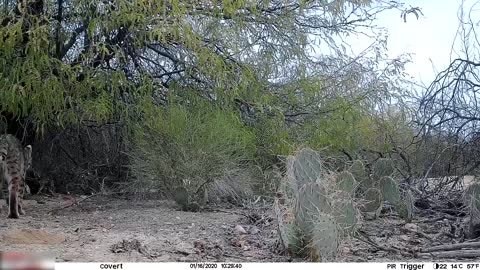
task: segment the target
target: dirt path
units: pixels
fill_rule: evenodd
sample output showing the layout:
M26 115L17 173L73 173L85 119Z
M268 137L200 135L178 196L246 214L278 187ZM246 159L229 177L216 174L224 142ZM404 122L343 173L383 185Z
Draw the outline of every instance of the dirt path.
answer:
M94 262L99 261L159 262L186 261L241 261L245 262L284 261L289 259L273 253L276 231L272 220L262 219L255 225L242 214L244 210L223 209L222 212L204 212L194 213L177 211L171 203L157 200L143 201L134 201L106 198L92 198L84 201L77 205L50 213L51 210L61 208L81 199L80 197L61 196L54 198L43 197L26 201L27 214L18 220L6 219L6 206L4 201L0 202L1 209L0 228L0 250L30 252L54 257L56 261Z

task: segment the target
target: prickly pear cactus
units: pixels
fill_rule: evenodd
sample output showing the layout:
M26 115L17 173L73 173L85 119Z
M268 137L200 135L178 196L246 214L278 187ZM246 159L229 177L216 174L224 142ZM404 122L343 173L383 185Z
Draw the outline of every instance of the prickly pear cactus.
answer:
M364 163L360 160L355 160L352 164L348 170L348 171L352 173L357 182L361 183L365 181L368 177L368 174L365 167Z
M285 229L286 236L286 240L288 243L287 248L290 253L297 256L302 256L306 245L305 242L305 236L299 226L294 221L286 226L286 231Z
M376 180L380 180L381 177L385 176L389 176L393 174L394 170L393 163L391 159L383 158L379 158L375 163L373 167L373 176Z
M414 202L413 196L408 188L400 188L396 181L392 177L388 176L381 177L380 183L384 199L388 201L394 205L400 217L409 222L413 219Z
M327 214L319 214L315 222L313 231L311 243L309 245L310 256L312 261L318 261L325 262L334 261L337 255L339 243L339 234L337 226L335 220L331 215Z
M400 217L406 221L407 222L411 222L413 218L414 206L414 199L412 194L410 190L406 190L402 191L402 196L403 200L397 205L395 205L395 206Z
M380 190L376 188L371 188L367 190L366 191L364 195L364 203L360 206L360 210L364 213L366 218L369 219L377 219L380 214L381 210L383 206L383 198L382 194Z
M397 183L392 177L388 176L385 176L380 179L380 184L384 199L390 202L395 205L399 204L402 200L400 191Z
M358 211L355 206L353 199L357 184L354 175L350 172L346 171L336 175L327 171L323 168L320 156L317 152L310 149L304 149L287 159L287 176L289 187L295 199L292 214L293 219L282 232L287 236L282 238L283 243L287 241L289 253L299 255L310 255L312 260L321 261L330 261L335 259L337 253L339 241L353 231L357 223ZM361 179L368 179L361 162L358 166L358 174Z
M287 171L294 190L297 191L304 185L310 183L315 182L319 179L323 172L321 158L319 153L309 148L305 148L300 151L293 157L289 158L287 166Z
M331 205L326 195L325 188L320 184L315 182L304 185L300 190L298 195L295 213L296 221L297 223L306 235L310 235L313 228L313 224L316 218L319 213L331 213Z
M339 173L336 178L336 185L338 189L347 193L351 195L353 195L357 186L357 183L354 176L351 172L347 171L342 171L344 172Z
M356 226L358 222L358 211L351 199L346 199L344 200L340 200L335 202L332 207L333 209L333 215L338 226L340 235L343 237L347 236L355 232Z

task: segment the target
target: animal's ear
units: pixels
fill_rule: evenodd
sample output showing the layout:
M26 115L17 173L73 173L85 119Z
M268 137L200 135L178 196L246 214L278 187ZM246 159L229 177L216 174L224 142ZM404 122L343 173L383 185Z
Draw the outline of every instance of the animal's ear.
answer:
M24 149L24 151L25 155L29 158L31 158L32 148L32 146L31 145L27 145Z

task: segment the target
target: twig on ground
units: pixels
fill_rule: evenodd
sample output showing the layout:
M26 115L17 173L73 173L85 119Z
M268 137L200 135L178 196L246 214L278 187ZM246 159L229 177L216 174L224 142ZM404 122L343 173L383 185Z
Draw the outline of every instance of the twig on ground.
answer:
M381 250L394 253L399 253L403 255L409 256L413 255L411 253L413 252L409 251L402 250L396 247L385 247L378 244L373 241L369 236L362 232L358 232L358 235L355 236L355 238L368 244L369 244L378 249ZM363 237L358 237L361 235Z
M423 253L427 253L439 251L445 251L460 250L466 248L480 248L480 242L467 242L465 243L461 243L445 245L433 246L434 247L425 248L420 251Z
M78 204L84 201L93 197L101 194L102 193L97 193L86 197L80 200L59 208L53 209L48 212L49 214L52 213L68 208Z
M416 253L417 257L425 257L444 258L449 258L451 259L456 258L454 259L461 258L476 258L480 257L480 250L455 250L451 251L447 251L433 252L425 253L427 252L420 253Z

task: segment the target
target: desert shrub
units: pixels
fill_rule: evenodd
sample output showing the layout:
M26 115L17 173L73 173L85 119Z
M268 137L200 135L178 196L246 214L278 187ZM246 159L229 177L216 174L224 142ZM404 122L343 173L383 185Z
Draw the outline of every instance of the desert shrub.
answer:
M199 194L203 188L211 188L216 186L228 191L237 190L236 194L240 194L239 188L242 184L234 183L226 188L231 181L219 181L226 176L239 175L236 171L246 168L255 153L255 138L253 132L248 128L244 126L236 112L232 110L222 109L209 103L199 101L189 105L178 103L169 105L165 108L158 107L146 101L142 106L145 122L136 124L133 133L133 145L131 154L131 169L134 177L133 186L136 190L148 188L157 189L163 196L170 197L176 188L182 186L186 188L189 194ZM241 181L245 177L234 178Z

